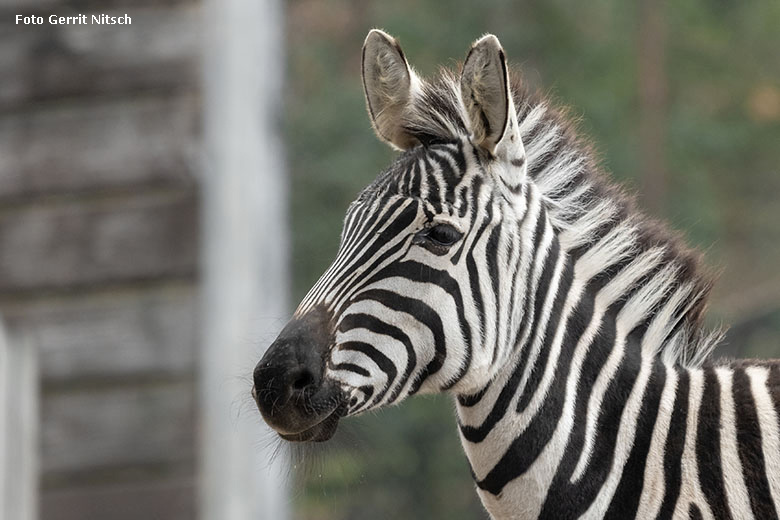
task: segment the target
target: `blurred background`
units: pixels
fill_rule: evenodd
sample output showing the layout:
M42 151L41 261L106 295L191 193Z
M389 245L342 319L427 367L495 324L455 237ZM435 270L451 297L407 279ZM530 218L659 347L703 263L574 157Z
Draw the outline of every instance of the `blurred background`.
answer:
M370 27L382 27L399 39L410 61L424 77L462 60L471 42L485 32L496 33L526 81L566 105L596 146L605 168L637 194L646 211L665 218L722 273L711 301L710 324L731 326L719 356L770 357L780 352L780 3L721 0L683 2L602 0L591 2L448 1L278 0L0 0L0 314L6 327L0 345L0 511L24 511L44 519L97 519L288 518L304 520L484 518L457 437L449 398L415 398L398 407L347 421L332 442L308 455L307 469L289 468L289 482L265 469L275 445L247 401L252 368L294 307L334 256L346 206L395 155L375 138L365 112L359 68L361 43ZM22 26L12 23L16 14L53 14L129 14L133 25ZM27 492L33 505L12 503ZM276 465L291 464L282 449Z

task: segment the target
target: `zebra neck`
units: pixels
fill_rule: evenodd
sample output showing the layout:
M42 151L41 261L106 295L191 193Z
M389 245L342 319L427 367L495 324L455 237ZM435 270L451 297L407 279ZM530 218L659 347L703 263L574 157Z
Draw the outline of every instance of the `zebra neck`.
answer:
M573 254L561 253L547 262L554 274L543 279L533 297L539 303L526 340L514 350L514 356L485 388L475 395L457 399L461 439L484 503L488 508L521 507L507 502L523 496L522 507L555 508L556 502L551 497L560 493L560 501L575 488L579 494L584 486L588 491L580 496L593 498L610 473L609 457L628 456L632 445L615 450L642 420L646 400L659 402L666 374L677 370L665 365L657 354L661 349L657 337L668 338L673 321L663 315L664 301L674 295L660 289L652 271L643 271L631 263L623 269L624 276L583 276L587 271ZM507 486L512 486L512 493L503 492ZM566 517L559 513L546 518Z
M569 359L561 358L558 367L568 392L559 392L553 385L534 414L528 406L520 412L515 400L504 416L489 418L500 407L489 391L473 407L458 403L462 439L482 501L494 519L543 518L776 518L776 508L780 506L780 439L777 411L780 407L780 364L775 362L741 361L725 365L706 365L700 368L685 368L652 358L626 357L608 381L609 362L596 363L598 370L588 371L588 360L579 367L576 353ZM486 435L477 439L474 428L465 425L468 420L482 420L480 426L493 422ZM495 382L506 386L507 377ZM628 335L627 343L640 339Z

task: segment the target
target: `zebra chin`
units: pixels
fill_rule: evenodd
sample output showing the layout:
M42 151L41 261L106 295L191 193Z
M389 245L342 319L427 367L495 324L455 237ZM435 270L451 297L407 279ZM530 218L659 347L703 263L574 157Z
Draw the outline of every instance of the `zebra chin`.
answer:
M254 369L252 395L265 422L285 440L296 442L312 441L319 442L329 440L336 431L340 418L346 415L348 407L347 397L339 384L325 375L325 357L332 343L332 335L330 331L330 316L326 311L314 310L290 320Z
M346 404L341 404L322 420L314 425L304 430L297 433L284 433L277 431L278 435L283 439L290 442L323 442L328 440L333 437L337 429L340 418L344 416L346 412Z

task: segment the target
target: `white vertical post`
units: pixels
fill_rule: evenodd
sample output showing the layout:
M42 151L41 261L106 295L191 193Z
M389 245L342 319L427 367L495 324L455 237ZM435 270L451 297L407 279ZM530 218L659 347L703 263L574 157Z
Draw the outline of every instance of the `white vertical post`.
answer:
M287 196L280 128L284 63L282 28L284 24L281 0L205 0L203 13L204 39L204 169L202 182L203 198L203 341L201 355L201 485L200 516L202 520L284 520L288 515L288 503L279 468L270 469L271 449L262 447L269 436L258 415L236 419L236 404L250 396L252 371L261 354L258 346L273 339L273 330L287 313ZM276 467L285 463L277 457Z
M0 318L0 519L35 520L37 516L38 462L38 385L37 352L30 343L19 338L10 338L7 333Z

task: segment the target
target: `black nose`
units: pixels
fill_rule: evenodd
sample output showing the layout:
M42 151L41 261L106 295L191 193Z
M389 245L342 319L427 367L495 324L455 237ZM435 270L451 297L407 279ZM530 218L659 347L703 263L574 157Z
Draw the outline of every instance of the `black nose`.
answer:
M309 367L299 367L299 368L290 372L289 377L291 381L291 393L300 392L304 392L315 387L315 382L316 382L314 373Z
M281 343L277 340L269 349L267 353L256 366L253 374L254 384L253 394L263 415L272 417L277 415L293 400L309 397L316 393L317 389L321 382L323 368L321 360L306 355L306 346L293 344L283 339Z
M333 411L334 396L337 392L333 385L324 381L326 355L332 342L329 332L327 316L320 313L310 313L290 321L257 365L253 373L254 387L252 392L262 416L270 426L283 435L298 434L321 422L324 416Z

